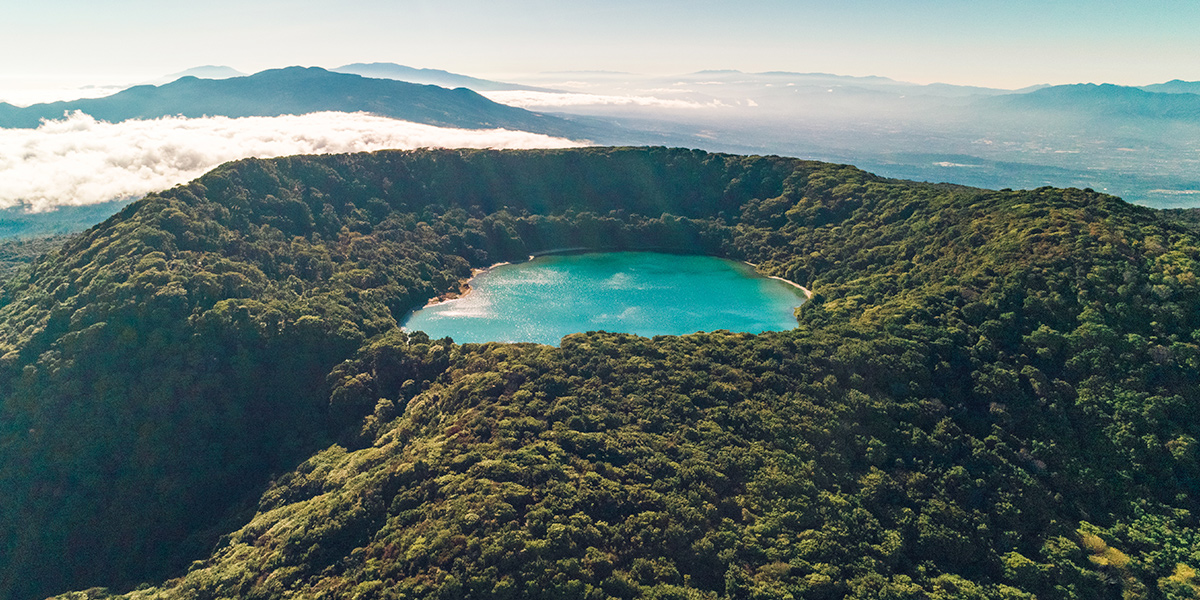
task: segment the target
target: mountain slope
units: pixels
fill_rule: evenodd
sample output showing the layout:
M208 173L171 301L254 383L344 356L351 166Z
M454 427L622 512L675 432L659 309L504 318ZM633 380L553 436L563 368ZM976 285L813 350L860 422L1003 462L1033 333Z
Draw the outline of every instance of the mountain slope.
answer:
M7 284L0 300L3 405L0 488L9 499L0 515L4 595L21 598L99 584L124 591L143 581L173 578L130 597L484 597L571 598L916 597L1055 598L1184 597L1195 590L1197 439L1200 294L1194 274L1200 254L1194 234L1115 198L1078 189L1004 192L886 180L849 167L774 157L740 157L681 150L596 148L570 151L429 151L241 161L135 204ZM480 266L567 244L632 249L648 243L745 260L814 290L793 331L759 335L717 333L648 339L600 332L568 336L560 348L504 344L460 345L396 331L396 319Z
M476 129L487 128L505 128L572 137L582 136L583 129L562 120L495 103L467 89L452 90L385 79L372 79L315 68L290 67L262 72L250 76L216 80L186 77L162 86L136 86L108 97L41 104L20 108L0 105L0 127L36 128L41 120L62 118L65 112L80 110L99 119L113 122L178 115L193 117L217 115L232 117L302 114L320 111L366 112L425 124Z

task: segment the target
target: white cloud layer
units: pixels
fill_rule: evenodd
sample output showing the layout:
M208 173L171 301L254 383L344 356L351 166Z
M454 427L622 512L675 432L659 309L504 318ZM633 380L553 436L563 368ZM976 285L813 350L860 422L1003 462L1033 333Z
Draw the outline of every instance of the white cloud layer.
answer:
M33 104L94 98L98 98L112 95L124 90L128 86L85 86L83 87L36 87L32 88L6 87L1 93L0 102L5 102L20 107L25 107ZM4 81L0 79L0 85L3 85Z
M104 79L104 76L74 76L44 73L39 75L17 75L0 70L0 101L22 107L32 104L109 96L131 86L133 82L116 82Z
M630 96L547 92L517 90L479 92L494 102L522 108L545 108L583 106L635 106L682 109L715 108L728 106L716 99L708 103L674 99L665 99L652 96Z
M565 139L513 130L472 130L443 128L358 113L322 112L299 116L233 118L215 117L192 119L179 117L107 123L77 112L61 120L46 121L36 129L0 129L0 209L24 204L32 211L46 211L62 205L83 205L139 196L194 179L221 163L242 158L435 147L508 149L574 147L584 144Z

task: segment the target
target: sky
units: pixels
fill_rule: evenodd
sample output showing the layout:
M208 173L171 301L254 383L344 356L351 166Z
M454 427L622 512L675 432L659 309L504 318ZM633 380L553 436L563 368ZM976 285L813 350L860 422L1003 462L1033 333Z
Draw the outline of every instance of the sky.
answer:
M709 0L454 0L209 0L202 2L167 0L0 0L0 95L21 85L134 83L201 65L227 65L245 72L292 65L334 67L353 62L389 62L497 79L519 80L521 75L553 71L600 70L666 75L713 69L877 75L918 83L940 82L1014 89L1041 83L1104 82L1135 85L1177 79L1200 80L1200 3L1193 0L747 0L718 2Z

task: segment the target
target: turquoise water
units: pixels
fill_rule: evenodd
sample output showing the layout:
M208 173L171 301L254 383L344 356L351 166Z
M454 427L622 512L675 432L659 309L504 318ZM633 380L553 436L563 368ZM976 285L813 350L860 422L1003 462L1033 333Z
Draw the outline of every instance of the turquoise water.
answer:
M711 257L638 252L614 252L540 257L525 263L495 267L470 280L471 292L461 298L429 306L414 312L404 325L405 329L425 331L433 339L449 336L457 342L532 342L557 345L563 336L573 333L599 330L647 335L677 335L722 329L753 333L792 329L797 325L793 310L805 300L801 291L785 282L760 276L752 267L733 261Z

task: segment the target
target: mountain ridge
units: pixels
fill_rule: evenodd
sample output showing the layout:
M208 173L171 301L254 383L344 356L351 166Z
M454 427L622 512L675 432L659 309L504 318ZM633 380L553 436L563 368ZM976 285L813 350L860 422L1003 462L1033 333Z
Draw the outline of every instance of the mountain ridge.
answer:
M182 71L162 76L143 83L149 85L161 85L172 82L182 77L189 76L205 79L221 79L247 76L248 74L224 65L204 65L186 69Z
M1093 84L1089 83L1054 86L1038 89L1026 94L998 96L985 100L985 105L1000 107L1064 112L1072 111L1091 116L1112 116L1195 121L1200 120L1200 95L1193 93L1171 93L1148 91L1142 88L1109 84Z
M336 72L361 75L365 77L395 79L420 84L429 84L447 88L464 87L477 91L496 91L519 90L552 92L557 91L551 89L483 79L436 69L410 67L394 63L376 62L374 63L352 63L329 70Z
M249 76L215 80L186 76L161 86L135 86L104 98L56 102L25 107L0 106L0 127L35 128L44 119L61 119L66 112L80 110L100 120L117 121L181 115L187 117L221 116L236 117L299 114L330 110L349 112L360 111L432 125L475 129L508 128L568 137L581 137L587 130L563 120L495 103L467 89L451 90L399 81L367 78L351 74L335 73L316 67L289 67L264 71Z
M1159 93L1200 93L1200 82L1196 81L1186 81L1178 79L1173 79L1162 83L1139 86L1142 90Z

